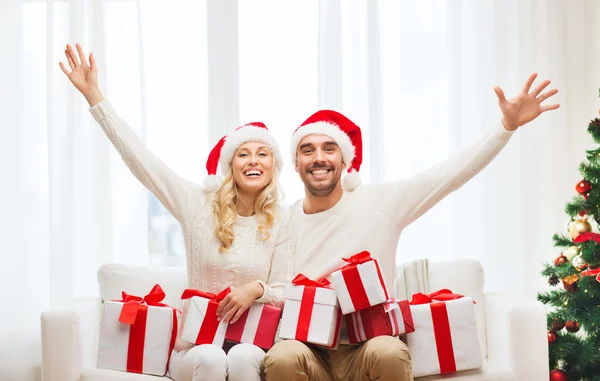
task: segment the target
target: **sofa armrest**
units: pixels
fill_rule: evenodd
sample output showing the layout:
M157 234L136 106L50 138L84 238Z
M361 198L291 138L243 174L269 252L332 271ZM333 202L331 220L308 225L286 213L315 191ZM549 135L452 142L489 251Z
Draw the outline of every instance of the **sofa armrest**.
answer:
M504 295L497 293L484 294L487 333L488 355L488 362L491 367L500 367L510 369L516 380L548 380L549 364L546 319L546 312L543 304L533 299Z
M50 309L43 312L41 316L42 366L42 381L79 381L83 370L87 368L95 368L101 315L101 300L97 298L75 300L67 309Z

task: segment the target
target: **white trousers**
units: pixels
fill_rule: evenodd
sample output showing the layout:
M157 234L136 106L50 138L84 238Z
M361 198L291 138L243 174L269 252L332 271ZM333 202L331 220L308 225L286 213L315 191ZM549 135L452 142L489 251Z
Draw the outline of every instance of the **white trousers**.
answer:
M171 358L169 368L169 376L175 381L260 381L264 371L264 360L265 354L264 350L252 344L242 343L230 346L226 343L225 350L218 346L209 344L196 346L190 349L174 353Z

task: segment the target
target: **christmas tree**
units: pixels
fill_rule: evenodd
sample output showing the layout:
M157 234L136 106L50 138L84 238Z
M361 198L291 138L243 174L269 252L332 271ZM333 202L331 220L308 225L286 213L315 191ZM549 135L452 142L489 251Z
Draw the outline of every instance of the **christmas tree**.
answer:
M553 235L554 246L561 249L561 253L552 263L546 263L542 272L552 287L551 291L538 294L538 299L545 304L553 306L552 311L548 313L548 334L551 381L600 381L600 234L593 232L598 231L596 221L600 221L599 217L600 193L600 147L587 151L586 159L579 167L583 179L574 186L578 194L566 206L565 211L571 217L566 225L566 233ZM600 119L596 118L589 123L587 130L596 144L600 144ZM592 228L593 223L597 228Z

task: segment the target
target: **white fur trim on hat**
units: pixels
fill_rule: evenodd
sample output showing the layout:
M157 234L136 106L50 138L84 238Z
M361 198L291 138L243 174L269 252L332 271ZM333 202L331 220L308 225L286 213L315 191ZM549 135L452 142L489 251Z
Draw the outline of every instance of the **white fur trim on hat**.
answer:
M342 188L347 191L352 191L359 187L361 184L361 179L359 173L355 171L357 170L352 169L351 171L342 178Z
M290 151L293 163L296 163L298 146L301 140L305 137L312 134L327 135L336 141L341 151L343 160L346 165L350 166L355 155L355 148L348 135L344 132L335 124L324 122L315 122L299 127L292 137L291 142Z
M217 191L221 185L223 180L220 176L214 175L209 175L204 179L202 191L206 194L213 193Z
M277 143L270 132L267 129L250 125L246 125L228 135L221 149L219 162L223 175L226 175L229 166L238 147L246 142L255 141L260 141L267 145L273 154L275 159L275 165L279 171L283 166L283 159Z

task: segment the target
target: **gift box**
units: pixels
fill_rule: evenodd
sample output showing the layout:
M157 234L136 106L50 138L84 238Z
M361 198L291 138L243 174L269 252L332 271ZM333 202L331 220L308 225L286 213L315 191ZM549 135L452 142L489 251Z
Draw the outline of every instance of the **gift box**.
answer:
M183 328L182 339L187 342L198 345L205 344L223 345L228 324L217 320L217 316L216 312L220 303L231 290L229 287L217 294L191 289L185 289L180 299L190 299Z
M428 295L420 293L413 295L410 308L412 313L415 331L406 337L412 359L413 377L419 377L429 375L450 373L463 370L479 368L483 365L477 330L474 303L472 298L452 293L450 290L444 289Z
M335 289L341 310L344 315L386 302L389 298L384 279L377 260L371 257L369 252L364 251L342 260L350 263L330 275Z
M284 294L285 302L283 311L279 336L284 339L292 339L336 349L340 333L341 315L335 291L328 288L330 282L325 279L317 281L311 280L300 274L291 283L286 286Z
M414 332L414 326L409 304L407 300L398 301L391 299L386 302L381 304L345 315L345 319L348 332L348 337L351 344L362 342L377 336L397 336Z
M230 323L226 330L225 339L237 343L250 343L267 350L272 347L277 331L281 314L281 309L274 306L268 305L262 303L254 302L240 317L235 323Z
M173 349L177 332L177 310L162 303L165 295L159 285L155 285L148 295L141 297L122 293L122 300L104 302L100 331L97 361L97 368L162 376L166 374L171 353Z

